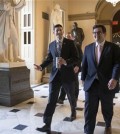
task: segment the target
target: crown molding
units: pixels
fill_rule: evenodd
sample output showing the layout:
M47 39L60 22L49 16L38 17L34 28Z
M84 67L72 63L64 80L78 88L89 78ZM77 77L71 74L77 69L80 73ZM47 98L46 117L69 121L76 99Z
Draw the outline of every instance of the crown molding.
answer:
M96 15L95 13L85 13L83 14L78 14L68 15L68 19L69 21L82 20L95 19Z
M112 23L112 21L110 20L96 20L97 25L98 24L109 25L113 24Z

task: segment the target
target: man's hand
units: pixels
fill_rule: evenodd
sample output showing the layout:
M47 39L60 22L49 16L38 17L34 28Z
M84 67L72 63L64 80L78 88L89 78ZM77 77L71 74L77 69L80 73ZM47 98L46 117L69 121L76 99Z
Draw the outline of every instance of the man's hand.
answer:
M63 65L67 65L66 59L65 61L62 57L59 57L58 63L60 66Z
M38 65L34 64L36 70L41 71L42 71L42 67Z
M74 72L77 73L79 72L79 67L77 66L74 67Z
M117 84L117 80L113 79L110 79L109 83L108 81L108 86L109 90L113 90L116 86Z

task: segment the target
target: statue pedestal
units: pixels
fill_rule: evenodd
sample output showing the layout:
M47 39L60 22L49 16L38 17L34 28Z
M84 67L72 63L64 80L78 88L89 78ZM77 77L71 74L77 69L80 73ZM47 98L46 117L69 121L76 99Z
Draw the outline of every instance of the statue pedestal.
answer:
M30 70L26 67L24 62L13 62L9 63L0 63L0 105L7 106L13 106L17 104L27 100L31 98L33 98L33 92L30 86Z

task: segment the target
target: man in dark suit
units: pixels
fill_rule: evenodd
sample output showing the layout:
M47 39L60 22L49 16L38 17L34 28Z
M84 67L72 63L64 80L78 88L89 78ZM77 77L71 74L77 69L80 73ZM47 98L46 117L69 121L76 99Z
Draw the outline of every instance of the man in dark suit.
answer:
M77 63L79 59L77 53L77 51L72 40L67 39L63 37L63 27L59 24L58 24L54 26L54 34L56 38L56 40L51 43L50 43L48 52L47 57L44 61L40 66L36 65L35 66L36 69L41 71L46 67L52 62L53 62L52 71L51 71L49 87L49 100L44 113L43 120L45 124L42 128L37 128L38 131L45 132L50 131L51 127L52 116L53 116L55 110L58 97L59 93L60 87L63 86L66 92L70 103L71 109L71 114L70 119L71 121L75 119L76 119L76 113L75 108L76 104L75 97L75 90L74 86L75 80L75 76L73 68L74 64L76 64ZM56 66L56 61L58 65L59 67L58 69ZM56 57L59 57L57 62L56 60ZM61 46L61 50L60 52L60 48Z
M78 77L80 70L81 72L81 68L82 54L79 58L79 63L74 66L75 80L75 93L76 105L76 109L77 107L77 102L79 94L79 81ZM60 94L58 98L58 99L57 103L62 104L64 104L65 96L66 98L66 93L63 87L61 87Z
M99 101L101 101L101 107L103 116L105 123L105 130L104 134L112 134L111 125L111 123L113 115L113 99L115 95L115 93L119 90L118 83L120 71L120 51L119 47L115 44L112 43L105 40L106 33L106 29L105 26L101 25L94 25L93 28L93 35L95 39L95 42L85 47L82 64L82 70L81 79L83 82L85 94L85 110L84 114L85 118L84 132L87 134L93 134L94 132L96 121L96 116L98 111ZM101 49L97 49L100 47ZM98 58L99 55L99 60Z
M76 78L75 83L75 94L76 102L76 106L77 108L77 103L79 92L79 82L78 75L81 70L81 66L82 58L83 54L81 49L79 44L78 46L75 42L74 40L74 43L76 47L79 59L79 61L74 67L74 72L76 77L75 80ZM60 91L60 93L57 103L62 104L63 104L66 96L66 93L63 87L62 87ZM66 36L66 38L73 40L73 37L72 39L71 33L68 33Z

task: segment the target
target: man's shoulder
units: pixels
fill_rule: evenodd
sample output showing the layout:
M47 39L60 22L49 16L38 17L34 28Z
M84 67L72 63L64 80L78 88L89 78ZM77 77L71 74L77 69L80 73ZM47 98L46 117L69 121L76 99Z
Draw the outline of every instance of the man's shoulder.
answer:
M85 46L85 50L88 50L89 52L89 49L93 48L95 44L95 42L91 43Z
M82 28L79 27L76 29L80 30L84 30Z
M53 44L57 41L55 40L51 42L50 41L49 45Z
M120 47L116 44L112 42L106 41L105 40L105 45L109 47L116 48L114 49L119 49L120 51Z
M88 48L93 46L94 44L95 46L95 42L93 42L85 46L87 47L88 47Z
M70 44L74 44L74 41L70 39L65 38L65 40L63 41L70 43Z
M53 46L54 45L56 41L55 40L51 42L50 42L48 46L49 46L49 48Z

